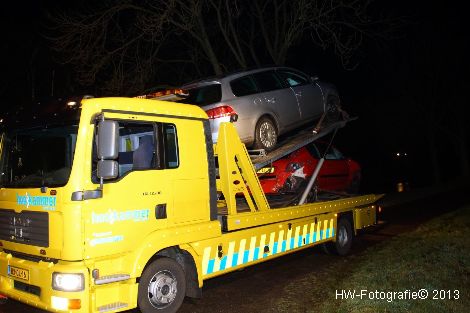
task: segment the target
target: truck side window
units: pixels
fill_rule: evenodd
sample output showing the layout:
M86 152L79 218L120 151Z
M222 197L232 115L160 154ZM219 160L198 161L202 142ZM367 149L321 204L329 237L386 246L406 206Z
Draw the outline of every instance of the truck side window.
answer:
M119 148L118 159L119 173L118 180L128 173L134 171L168 169L179 167L179 156L177 134L175 125L166 123L136 122L119 121ZM92 179L95 184L98 180L96 176L96 165L98 160L96 154L96 143L93 148L93 160Z
M165 155L165 168L177 168L179 165L179 160L178 145L176 129L175 125L171 124L163 124L164 147Z

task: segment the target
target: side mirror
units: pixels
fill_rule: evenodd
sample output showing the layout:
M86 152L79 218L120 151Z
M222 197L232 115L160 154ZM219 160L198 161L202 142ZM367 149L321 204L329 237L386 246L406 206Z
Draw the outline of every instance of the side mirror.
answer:
M317 76L312 76L310 77L312 82L315 82L319 80L319 77Z
M118 162L113 160L99 160L97 164L97 177L104 179L113 179L117 177L118 177Z
M118 158L118 151L119 129L119 124L115 121L111 121L103 120L98 123L98 140L97 155L100 160L114 160Z

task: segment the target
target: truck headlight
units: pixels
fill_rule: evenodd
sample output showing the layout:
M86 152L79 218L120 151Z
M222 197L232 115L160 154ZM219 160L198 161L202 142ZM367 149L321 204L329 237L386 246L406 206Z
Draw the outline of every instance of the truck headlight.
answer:
M84 290L84 275L80 273L62 273L54 272L52 275L52 287L54 290L70 292L80 291Z

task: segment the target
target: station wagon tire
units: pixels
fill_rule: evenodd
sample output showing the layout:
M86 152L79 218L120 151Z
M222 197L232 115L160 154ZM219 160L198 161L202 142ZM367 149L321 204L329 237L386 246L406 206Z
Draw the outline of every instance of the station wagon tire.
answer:
M270 118L266 117L262 117L257 123L255 129L255 140L253 146L254 149L264 149L268 151L272 150L276 145L278 136L277 129L274 123Z
M349 253L352 246L353 238L353 232L351 222L347 217L341 217L338 221L336 230L336 241L323 244L324 251L328 254L336 254L342 256L346 255Z
M177 262L169 258L159 258L152 262L144 271L140 279L138 289L138 306L142 313L170 313L177 312L184 299L186 291L186 283L184 270Z
M330 124L340 120L341 113L340 110L340 101L338 97L334 96L330 96L327 100L325 121L326 120L327 124Z

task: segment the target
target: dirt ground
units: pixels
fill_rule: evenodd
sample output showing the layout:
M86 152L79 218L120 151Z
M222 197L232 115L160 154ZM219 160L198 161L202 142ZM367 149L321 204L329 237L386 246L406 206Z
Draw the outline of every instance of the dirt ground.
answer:
M332 274L347 280L347 266L352 266L356 255L367 253L368 247L387 240L396 235L413 230L426 220L457 208L466 203L470 203L470 198L467 190L456 190L439 193L427 193L422 197L405 199L409 195L403 194L389 195L383 202L384 212L382 217L386 222L367 232L355 238L352 253L346 257L339 257L325 254L320 247L311 248L239 271L206 281L204 286L202 299L186 299L180 311L182 313L211 313L222 312L226 313L255 312L304 312L315 308L315 295L323 300L327 297L335 298L334 292L323 290L321 281L325 279L331 279ZM0 305L0 313L22 312L27 313L39 313L43 311L9 300L6 304ZM308 290L304 290L302 280L306 275L318 277L316 287L312 289L310 281ZM131 310L126 313L137 313L139 310ZM404 199L405 203L399 199Z

